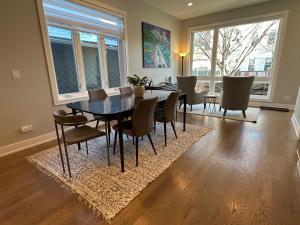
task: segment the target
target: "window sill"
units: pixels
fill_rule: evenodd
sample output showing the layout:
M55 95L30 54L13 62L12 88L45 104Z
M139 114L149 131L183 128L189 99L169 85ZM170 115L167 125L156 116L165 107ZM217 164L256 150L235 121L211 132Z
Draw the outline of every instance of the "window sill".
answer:
M54 105L59 106L59 105L63 105L74 102L79 101L88 100L89 98L87 93L85 94L76 95L74 94L70 94L63 96L57 96L56 100L55 98L54 101Z

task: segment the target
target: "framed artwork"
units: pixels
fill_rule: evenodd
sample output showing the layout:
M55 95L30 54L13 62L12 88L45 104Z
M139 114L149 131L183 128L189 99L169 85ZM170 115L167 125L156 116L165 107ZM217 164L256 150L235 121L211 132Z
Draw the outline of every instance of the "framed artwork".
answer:
M143 68L170 68L171 56L170 58L171 50L171 31L143 22L142 21L142 31L143 53Z

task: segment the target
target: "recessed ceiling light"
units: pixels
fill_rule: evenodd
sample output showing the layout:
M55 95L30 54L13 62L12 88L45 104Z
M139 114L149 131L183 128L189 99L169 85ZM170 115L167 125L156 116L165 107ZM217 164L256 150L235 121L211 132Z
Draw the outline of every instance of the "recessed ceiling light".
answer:
M193 4L194 3L191 2L187 3L187 6L192 6Z

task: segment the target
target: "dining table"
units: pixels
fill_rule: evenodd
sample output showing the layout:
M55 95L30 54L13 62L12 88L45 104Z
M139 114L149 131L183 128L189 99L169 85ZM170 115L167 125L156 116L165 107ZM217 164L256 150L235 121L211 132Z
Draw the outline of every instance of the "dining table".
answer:
M131 95L114 95L108 96L102 99L96 100L87 100L79 101L67 104L66 106L71 109L73 114L75 115L79 112L83 112L91 114L98 116L104 117L109 120L116 120L119 126L119 142L120 154L121 172L125 171L124 161L123 142L123 131L121 125L125 118L128 118L132 113L134 109L136 104L140 98L136 98L133 94ZM172 91L158 90L146 90L144 94L143 99L158 97L158 103L162 103L167 99L171 92ZM178 100L182 100L184 108L183 109L183 131L187 130L186 129L186 105L187 93L181 92Z

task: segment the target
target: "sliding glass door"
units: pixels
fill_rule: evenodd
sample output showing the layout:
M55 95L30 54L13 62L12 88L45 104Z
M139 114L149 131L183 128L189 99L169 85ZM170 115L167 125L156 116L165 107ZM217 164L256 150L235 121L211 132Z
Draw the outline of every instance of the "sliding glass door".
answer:
M278 37L281 31L281 18L274 19L250 23L246 23L228 26L219 26L212 29L208 29L191 32L191 43L190 74L198 77L197 89L209 89L210 92L219 93L222 91L222 76L255 76L255 81L251 92L252 98L269 99L272 86L272 80L274 73L274 66L278 45Z

